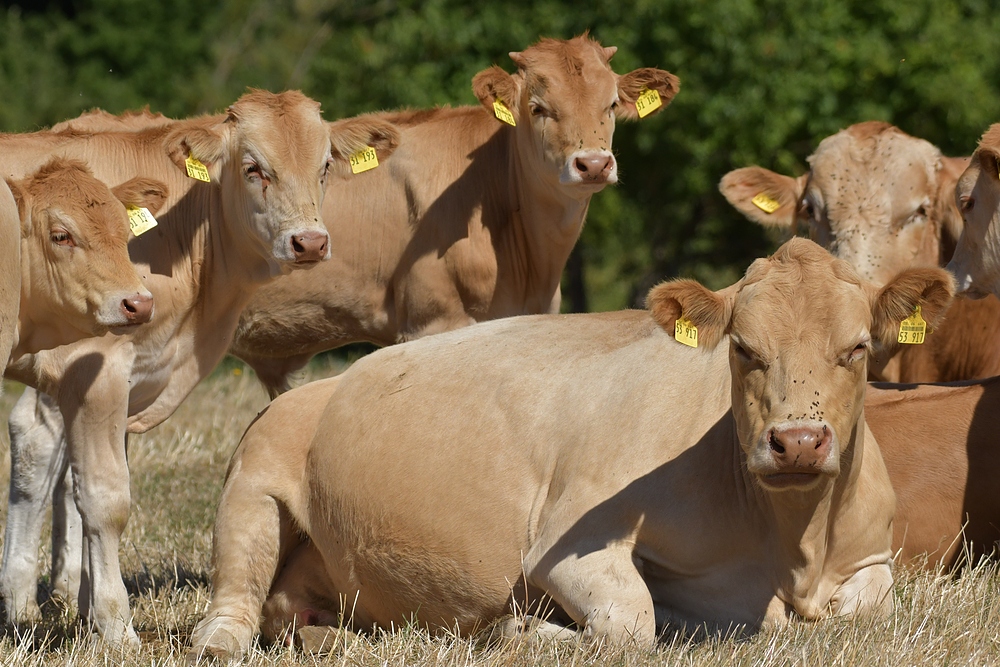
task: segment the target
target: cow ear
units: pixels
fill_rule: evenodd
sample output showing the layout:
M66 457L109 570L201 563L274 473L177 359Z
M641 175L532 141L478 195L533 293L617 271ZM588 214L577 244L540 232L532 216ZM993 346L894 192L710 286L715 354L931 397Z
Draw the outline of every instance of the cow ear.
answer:
M346 176L351 174L350 161L351 156L370 147L375 149L377 158L380 163L391 156L400 143L401 135L398 127L391 122L369 115L343 119L329 123L332 163L335 174Z
M654 68L640 68L619 77L618 85L619 103L616 108L616 117L622 120L637 120L639 116L636 103L640 95L646 90L656 90L660 96L661 106L653 110L651 114L658 113L670 103L679 90L680 84L678 78L669 72Z
M31 222L28 214L29 208L29 196L26 190L17 182L7 178L6 184L10 190L16 204L18 212L22 235L27 236L30 230Z
M111 189L112 193L123 205L148 209L152 215L156 215L162 208L168 195L168 189L165 183L154 179L142 177L136 177Z
M731 205L750 220L766 227L782 228L791 233L795 232L798 208L808 177L808 173L796 178L782 175L758 166L753 166L734 170L726 174L719 183L719 190Z
M493 66L475 75L472 84L472 90L483 106L494 116L493 102L498 101L504 104L517 119L518 115L519 87L518 81L512 76L498 66ZM517 63L516 54L512 52L511 57Z
M1000 146L985 145L981 144L974 157L978 159L980 164L981 169L990 179L997 180L1000 176Z
M921 316L931 331L940 324L952 300L955 290L955 282L953 276L946 270L936 267L909 268L901 272L877 292L874 301L871 333L874 340L887 349L894 349L897 342L901 322L912 315L919 304L921 311Z
M955 158L940 157L937 171L937 186L935 190L933 213L940 227L939 258L939 264L944 265L948 263L953 255L964 226L964 222L959 207L956 194L960 178L969 164L970 159L966 157Z
M193 157L206 166L213 181L218 179L221 172L221 162L225 155L228 130L224 124L218 122L218 117L208 117L178 122L176 127L169 132L165 140L165 149L169 157L182 172L187 173L186 163L187 157Z
M687 279L679 279L662 283L651 289L647 297L647 307L655 321L669 333L673 334L676 320L682 316L691 322L698 330L698 346L711 350L716 347L728 330L731 317L736 285L717 292L713 292L696 281Z

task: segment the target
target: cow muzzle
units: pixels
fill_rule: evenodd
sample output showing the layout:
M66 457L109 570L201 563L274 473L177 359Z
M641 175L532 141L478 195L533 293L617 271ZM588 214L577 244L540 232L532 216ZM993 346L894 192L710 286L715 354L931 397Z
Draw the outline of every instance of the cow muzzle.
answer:
M608 184L613 184L617 182L617 164L613 154L606 150L598 150L594 151L578 151L569 156L564 166L560 179L561 183L565 184L602 187Z
M822 476L837 471L832 455L834 448L834 436L832 428L828 424L815 422L775 425L766 431L762 445L748 466L766 487L774 489L799 488L813 486Z
M324 230L300 229L282 234L274 245L274 257L292 268L299 268L309 266L328 259L330 255L330 238L328 232Z

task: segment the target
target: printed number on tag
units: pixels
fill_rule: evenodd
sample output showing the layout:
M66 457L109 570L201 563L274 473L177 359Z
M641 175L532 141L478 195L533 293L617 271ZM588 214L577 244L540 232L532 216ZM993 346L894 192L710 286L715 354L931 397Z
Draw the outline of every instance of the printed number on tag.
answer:
M205 165L197 159L192 156L188 156L185 162L187 175L191 178L205 182L211 182L209 173Z
M494 100L493 106L496 117L500 120L512 126L517 126L513 115L509 109L500 100Z
M685 345L696 348L698 345L698 330L689 319L682 316L675 321L675 339L679 342Z
M376 151L371 147L367 147L349 157L352 173L357 174L373 169L379 166Z
M129 225L133 235L137 237L157 226L157 222L147 208L130 206L126 208L128 215Z
M921 307L917 305L912 315L901 322L897 341L901 344L923 344L925 339L926 331L926 324L921 315Z
M640 118L647 116L662 105L661 98L657 90L646 89L640 93L636 101L636 108Z
M781 204L764 193L762 192L754 196L751 201L755 206L769 214L780 208Z

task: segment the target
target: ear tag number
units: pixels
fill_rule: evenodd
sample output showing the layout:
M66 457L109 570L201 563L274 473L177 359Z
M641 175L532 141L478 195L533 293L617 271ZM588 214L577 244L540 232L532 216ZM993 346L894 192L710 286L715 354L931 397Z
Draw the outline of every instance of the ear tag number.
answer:
M639 95L636 101L636 107L639 117L643 118L662 106L662 102L658 91L650 89L644 89Z
M186 173L191 178L205 182L211 182L209 173L206 167L202 162L190 155L185 160Z
M926 331L926 324L921 315L921 306L917 304L912 315L901 322L897 342L901 344L923 344L925 339Z
M352 171L352 173L357 174L373 169L379 166L376 151L373 147L365 147L364 149L351 155L349 159Z
M751 199L751 202L760 209L769 214L770 214L777 210L782 205L778 201L772 198L763 192L760 192Z
M494 100L493 105L494 113L499 120L512 126L517 126L513 115L509 109L499 100Z
M129 225L133 235L137 237L157 226L157 222L148 209L143 207L128 206L126 208L128 215Z
M683 316L679 316L675 322L675 340L690 347L698 348L698 332L697 328L690 320Z

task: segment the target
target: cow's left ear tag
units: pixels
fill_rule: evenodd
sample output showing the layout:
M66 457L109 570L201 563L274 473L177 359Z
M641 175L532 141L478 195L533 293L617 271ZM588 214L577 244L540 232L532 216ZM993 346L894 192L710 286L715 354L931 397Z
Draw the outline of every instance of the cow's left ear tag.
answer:
M636 109L640 118L643 118L662 106L661 98L657 90L653 89L644 89L639 95L636 100Z
M209 173L205 165L191 154L185 160L186 173L191 178L205 182L211 182Z
M687 318L682 315L677 318L675 322L675 340L690 347L698 348L698 331L696 326Z
M899 344L923 344L925 340L926 330L926 324L921 315L921 306L918 304L915 308L912 315L901 321L897 341Z
M374 147L367 147L351 155L349 159L352 171L352 173L357 174L373 169L379 166L376 152Z
M751 202L757 207L767 213L770 214L777 210L782 205L778 201L772 198L763 192L760 192L751 199Z
M157 222L148 209L143 207L127 206L126 209L129 221L129 225L133 235L137 237L152 229L157 226Z
M493 102L494 113L498 119L512 126L516 126L516 122L512 113L506 105L498 99Z

